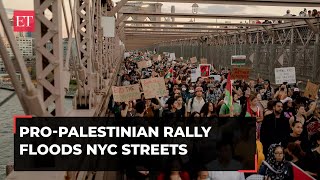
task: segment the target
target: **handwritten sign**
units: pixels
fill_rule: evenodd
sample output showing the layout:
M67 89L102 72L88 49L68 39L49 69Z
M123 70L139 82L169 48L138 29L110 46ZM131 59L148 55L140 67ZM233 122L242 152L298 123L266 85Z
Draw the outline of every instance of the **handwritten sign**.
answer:
M113 97L115 102L124 102L136 100L141 98L140 85L138 84L134 84L136 85L122 86L120 87L112 86Z
M191 63L193 64L197 63L197 58L195 57L191 57L193 58L190 58Z
M143 61L137 62L139 69L147 68L152 66L152 64L151 60L147 61Z
M316 100L316 98L318 95L318 93L320 85L315 84L310 82L308 82L306 88L304 92L304 96L312 100Z
M166 89L165 82L163 77L159 77L161 78L153 78L145 79L141 79L141 82L145 98L148 99L158 97L162 97L168 95L166 91Z
M246 56L244 55L235 55L237 56L232 56L231 59L231 65L245 65L246 63Z
M231 74L231 79L241 80L245 80L249 79L250 70L252 69L249 68L233 68Z
M202 77L206 78L210 76L210 72L211 66L210 64L201 64L199 65L201 76Z
M296 78L295 67L288 67L284 68L275 68L275 80L276 84L282 84L284 82L288 82L286 83L292 84L296 83Z
M206 58L201 58L200 60L201 64L207 64L208 62Z

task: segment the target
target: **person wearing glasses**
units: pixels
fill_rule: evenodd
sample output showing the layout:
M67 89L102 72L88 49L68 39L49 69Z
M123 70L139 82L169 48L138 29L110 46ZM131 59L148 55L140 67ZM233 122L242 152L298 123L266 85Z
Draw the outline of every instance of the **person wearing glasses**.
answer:
M265 180L293 180L293 173L292 166L289 162L285 160L284 151L283 147L279 144L273 144L269 147L268 152L267 160L262 162L264 163L263 164L260 169L259 174L263 175L265 176Z

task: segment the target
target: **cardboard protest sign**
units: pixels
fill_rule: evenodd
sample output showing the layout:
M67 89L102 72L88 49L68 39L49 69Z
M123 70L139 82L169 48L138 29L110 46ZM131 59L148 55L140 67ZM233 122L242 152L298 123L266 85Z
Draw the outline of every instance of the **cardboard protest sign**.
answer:
M232 56L231 59L231 65L245 65L246 63L246 56L244 55L235 55L237 56Z
M193 58L190 58L191 63L193 64L197 63L197 58L195 57L191 57Z
M312 100L316 100L316 98L318 95L318 93L320 85L315 84L310 82L308 82L306 88L304 92L304 96Z
M148 99L158 97L162 97L168 95L166 91L166 89L165 82L163 77L159 77L161 78L153 78L145 79L141 79L141 82L145 98Z
M200 60L201 64L207 64L208 62L206 58L201 58Z
M140 85L138 84L134 84L136 85L122 86L120 87L112 86L113 97L115 102L124 102L136 100L141 98Z
M295 67L288 67L284 68L275 68L275 80L276 84L282 84L283 82L287 82L288 84L292 84L296 83L296 78Z
M206 78L210 76L210 72L211 66L210 64L201 64L199 65L201 76L202 77Z
M147 61L143 61L137 62L139 69L147 68L152 66L152 64L151 60Z
M195 68L197 69L191 69L191 82L196 82L198 77L201 77L201 73L199 68Z
M249 75L251 70L250 68L233 68L231 74L231 79L242 80L247 80L249 79Z

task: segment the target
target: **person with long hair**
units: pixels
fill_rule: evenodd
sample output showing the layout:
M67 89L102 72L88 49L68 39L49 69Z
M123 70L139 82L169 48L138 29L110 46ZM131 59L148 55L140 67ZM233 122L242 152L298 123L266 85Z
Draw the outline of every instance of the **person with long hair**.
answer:
M173 99L169 99L167 103L168 105L168 109L163 111L162 117L167 118L174 118L178 117L178 113L177 110L178 104L177 100Z
M292 160L290 161L292 162L299 167L304 170L305 170L305 164L304 160L306 153L303 151L302 150L299 144L295 143L292 143L292 142L288 144L287 148L287 152L289 156L290 156Z
M269 101L268 101L266 109L264 109L264 115L263 113L264 117L273 113L273 106L274 102L271 100Z
M257 122L260 123L263 121L263 112L262 108L258 105L258 100L256 94L251 94L248 99L249 101L249 105L251 106L246 108L250 111L250 116L252 117L256 117Z
M303 130L303 126L301 122L296 121L292 123L292 133L290 133L284 141L283 143L284 147L287 147L288 144L292 142L300 145L303 150L305 152L310 150L310 146L309 146L307 138L302 134Z
M126 102L122 104L121 117L135 117L136 110L135 109L133 106L133 102L131 101L127 102Z
M217 116L216 111L213 103L209 102L208 102L206 103L205 103L200 112L202 118L203 117L218 117L218 114Z
M230 108L226 105L228 104L223 104L220 109L219 113L219 117L235 117L240 116L241 110L242 112L242 109L239 103L237 102L239 98L238 94L234 93L232 93L233 98L231 99L233 100L232 105Z
M273 88L271 87L270 82L269 80L265 80L263 84L264 84L262 89L260 91L262 96L262 100L267 100L272 99L273 95L274 91L273 93Z
M292 126L292 123L295 122L301 122L301 123L303 126L306 120L305 113L306 113L305 108L303 104L299 104L296 108L296 113L297 111L296 115L291 117L289 121L290 126Z
M179 95L175 97L175 98L177 102L177 107L178 117L186 117L186 109L185 104L183 100L182 96Z

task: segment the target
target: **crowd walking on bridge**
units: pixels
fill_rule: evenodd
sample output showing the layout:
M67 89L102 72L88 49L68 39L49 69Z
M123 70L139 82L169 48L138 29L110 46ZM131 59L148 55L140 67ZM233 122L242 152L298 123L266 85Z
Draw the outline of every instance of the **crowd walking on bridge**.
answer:
M259 78L255 81L251 80L247 81L240 79L231 79L230 74L232 70L223 68L218 70L212 64L210 71L212 76L206 78L200 77L193 79L192 74L193 69L197 68L197 64L181 59L173 60L162 54L157 60L153 52L131 52L129 56L125 58L121 72L121 87L139 83L143 79L158 77L163 77L165 82L167 95L162 97L146 98L142 92L140 99L126 102L109 102L109 109L115 117L183 117L187 118L204 117L221 117L225 118L236 117L256 117L256 146L258 165L258 174L269 180L295 180L294 167L299 167L306 173L308 178L320 179L320 107L315 100L304 97L296 84L289 84L285 82L278 87L272 86L270 80ZM229 171L201 171L196 173L188 172L171 171L157 174L157 179L179 179L183 180L192 179L231 180L242 180L251 175L246 173ZM138 172L134 175L127 174L128 179L147 179L150 175L148 170ZM152 60L152 65L142 69L138 67L137 62ZM232 104L227 103L228 95L232 95ZM228 147L222 149L227 152ZM235 153L247 153L244 151ZM228 88L230 81L232 85ZM231 94L227 93L231 90Z

